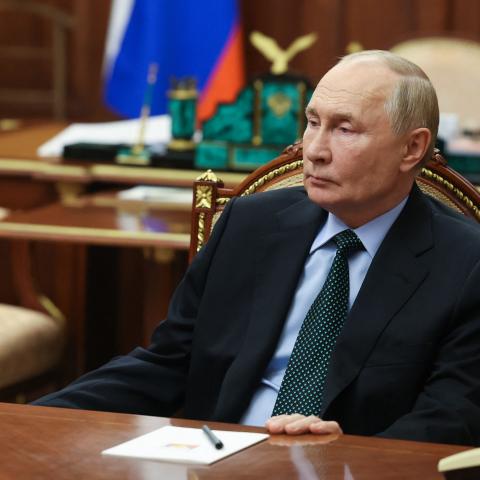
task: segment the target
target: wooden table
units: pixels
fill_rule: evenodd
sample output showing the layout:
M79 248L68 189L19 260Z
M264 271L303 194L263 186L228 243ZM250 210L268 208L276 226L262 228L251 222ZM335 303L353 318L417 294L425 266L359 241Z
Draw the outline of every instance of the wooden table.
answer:
M363 437L345 435L336 439L310 435L296 437L272 436L268 440L209 466L203 467L182 466L152 461L101 456L102 450L169 424L180 426L201 426L200 422L132 415L81 411L0 403L0 479L28 479L63 480L84 479L95 480L148 479L163 480L186 479L232 480L241 479L364 480L403 480L407 479L430 480L444 478L436 471L439 458L464 450L465 447ZM212 427L228 430L264 431L261 429L211 423Z
M72 348L74 363L71 370L77 375L119 353L124 353L139 343L148 344L152 328L165 316L170 296L186 267L190 233L190 204L181 208L151 203L119 202L112 191L140 184L190 187L200 171L110 165L82 161L66 162L59 158L40 159L36 154L37 147L62 130L67 124L34 122L8 132L0 132L0 206L10 212L0 222L0 265L3 272L13 270L19 278L24 264L10 267L10 243L28 242L34 246L33 261L35 282L64 314L71 328ZM0 301L17 304L17 296L7 274L0 288ZM238 173L224 173L223 180L230 186L238 184L246 175ZM20 285L30 285L24 278L32 272L26 272ZM108 337L112 345L101 343L102 337ZM98 358L95 354L96 350L103 352ZM32 296L28 291L23 297Z
M125 201L117 198L115 192L108 194L83 195L67 202L57 202L25 210L13 211L0 221L0 238L35 240L125 247L141 247L187 251L190 243L191 204L176 205L146 201Z
M189 221L190 205L183 209L176 209L175 218L172 222L171 208L167 205L157 206L151 203L139 207L144 211L153 212L166 227L155 231L144 228L123 228L118 211L124 213L128 208L119 209L113 202L100 204L98 198L87 195L90 185L102 185L104 189L111 185L126 188L136 184L190 187L201 172L193 170L136 167L96 163L89 161L68 162L56 157L40 159L35 152L40 145L66 127L66 123L44 122L25 124L12 131L0 132L0 175L2 190L0 194L0 206L12 210L13 214L0 223L0 237L39 240L76 241L107 245L160 247L184 250L188 249L190 228ZM234 186L241 182L246 174L224 172L221 177L226 186ZM165 211L165 219L160 217ZM21 208L21 214L16 213Z
M121 201L113 193L80 196L66 203L58 202L24 210L13 211L0 222L0 238L13 241L11 246L13 271L23 289L22 295L27 299L34 295L35 284L46 285L53 279L60 277L55 290L48 293L67 319L71 335L70 345L73 364L66 377L72 378L120 353L125 353L139 344L149 345L152 330L165 317L171 295L187 266L187 254L190 242L191 205L164 205L153 202ZM20 246L29 253L21 255L17 253ZM33 270L31 264L48 263ZM39 258L22 261L26 255ZM61 250L69 254L57 256Z
M202 172L196 170L165 168L140 167L82 161L64 161L59 157L39 158L36 153L38 147L65 128L68 124L59 122L32 122L21 125L15 131L0 132L0 175L6 174L35 179L39 181L64 181L78 183L104 182L111 183L160 185L191 186L196 177ZM226 186L231 187L241 183L246 173L222 172L220 175Z

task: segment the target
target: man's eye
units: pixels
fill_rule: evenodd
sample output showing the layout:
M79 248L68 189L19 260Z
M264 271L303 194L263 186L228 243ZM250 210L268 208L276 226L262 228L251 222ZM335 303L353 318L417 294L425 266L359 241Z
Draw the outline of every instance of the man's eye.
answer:
M319 124L319 123L318 119L312 118L307 118L307 121L310 126L318 126Z
M353 131L348 127L341 126L337 128L343 133L350 133Z

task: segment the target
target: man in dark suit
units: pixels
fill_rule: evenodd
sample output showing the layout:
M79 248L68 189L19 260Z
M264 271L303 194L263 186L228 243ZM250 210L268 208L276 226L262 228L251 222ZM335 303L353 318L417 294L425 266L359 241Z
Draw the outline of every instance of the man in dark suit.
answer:
M432 152L438 124L438 105L433 87L423 72L416 66L386 51L348 55L320 80L307 109L308 124L304 136L305 188L294 188L230 200L206 247L198 254L173 297L167 319L158 326L147 349L139 348L80 378L65 389L41 399L37 404L171 416L181 407L184 417L266 425L270 433L350 433L451 443L480 444L480 230L477 225L423 195L414 185L415 174Z

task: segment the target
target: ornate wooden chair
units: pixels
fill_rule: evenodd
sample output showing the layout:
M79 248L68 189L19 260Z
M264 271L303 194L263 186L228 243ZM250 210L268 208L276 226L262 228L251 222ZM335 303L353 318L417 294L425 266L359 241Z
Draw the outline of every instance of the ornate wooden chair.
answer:
M302 145L299 143L286 148L280 156L253 172L235 189L224 188L222 181L210 170L199 177L194 184L194 196L190 251L191 260L198 251L206 242L217 219L228 201L235 196L243 196L263 191L302 185L303 177ZM450 207L480 222L480 192L467 180L448 166L446 161L436 149L433 157L421 171L416 180L419 187L423 192L439 200Z
M64 368L62 364L66 341L66 323L62 314L48 298L38 293L33 283L30 268L30 255L28 242L18 241L11 245L11 253L14 261L13 278L20 306L0 303L0 401L15 401L24 403L61 386Z

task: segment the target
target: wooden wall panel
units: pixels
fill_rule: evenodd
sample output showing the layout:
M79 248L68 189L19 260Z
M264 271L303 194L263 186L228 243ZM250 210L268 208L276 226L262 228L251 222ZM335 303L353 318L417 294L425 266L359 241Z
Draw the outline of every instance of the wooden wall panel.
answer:
M392 38L399 38L407 31L411 30L414 23L412 16L412 0L391 0L387 2L380 0L364 0L360 2L354 0L350 0L345 3L345 36L348 41L358 41L367 49L385 49L389 47Z
M298 36L315 31L318 35L318 41L310 50L300 53L291 63L291 69L304 74L314 82L343 54L350 41L358 41L366 48L390 48L402 41L422 36L453 36L480 41L480 0L261 0L240 0L244 26L247 72L251 76L266 72L269 68L269 62L247 41L248 34L253 30L258 30L276 39L284 49ZM110 5L110 0L37 0L41 3L57 7L74 18L74 25L68 37L68 118L98 120L116 118L102 104L102 58ZM48 45L50 32L46 26L29 18L4 18L0 14L0 49L14 39L25 46L43 44ZM50 83L50 63L38 61L27 69L14 62L3 63L0 75L0 87L13 86L25 87L32 84L42 88ZM25 116L40 115L46 117L50 116L50 110L43 105L31 110L0 100L0 118L9 115Z
M412 31L425 36L434 35L440 32L445 32L449 30L451 24L452 8L452 4L451 0L429 0L419 1L417 0L412 7L412 14L414 22Z
M342 24L342 7L343 1L315 0L315 1L304 2L299 21L304 26L293 33L293 38L312 32L316 32L318 36L316 43L309 49L292 60L291 67L299 72L306 73L314 83L335 63L339 50L342 50L344 42Z
M452 30L455 32L468 38L478 39L480 36L480 2L477 0L456 0L452 6L452 17L453 21Z
M72 39L71 52L75 63L70 70L71 74L69 79L74 93L74 97L71 106L71 115L79 118L88 117L94 119L115 118L115 115L108 111L102 104L102 70L105 40L110 8L110 0L73 0L73 14L76 20L76 33Z
M339 26L341 19L341 1L321 0L283 0L280 9L278 0L266 0L259 2L244 0L242 4L242 11L244 23L247 72L252 76L263 73L269 70L271 64L249 43L248 36L253 30L258 30L267 35L276 39L282 48L286 48L299 36L314 32L319 36L313 47L294 58L290 65L291 70L307 75L312 81L319 78L334 62L335 57L340 46L341 30Z
M66 43L67 55L67 114L68 118L101 117L109 117L101 103L101 64L103 56L103 47L110 5L110 0L38 0L39 4L49 6L71 17L74 25L68 30ZM14 12L4 11L0 9L0 58L2 62L2 69L0 75L0 88L33 89L48 90L52 85L52 31L51 22L33 14L24 12L20 9ZM44 101L31 102L27 104L0 96L0 117L10 116L37 117L52 117L52 107ZM2 55L2 50L14 46L23 50L23 57L17 58ZM32 59L29 50L40 46L46 50L45 55Z
M33 15L19 15L12 12L6 12L2 14L2 24L0 30L0 47L11 45L13 37L17 46L23 49L25 56L32 45L39 46L45 46L49 41L49 32L46 23L37 21ZM2 84L11 88L16 87L24 87L35 83L40 88L47 88L50 82L49 78L50 72L47 63L44 58L32 59L16 59L9 56L4 56L2 63ZM17 74L22 71L22 75Z

